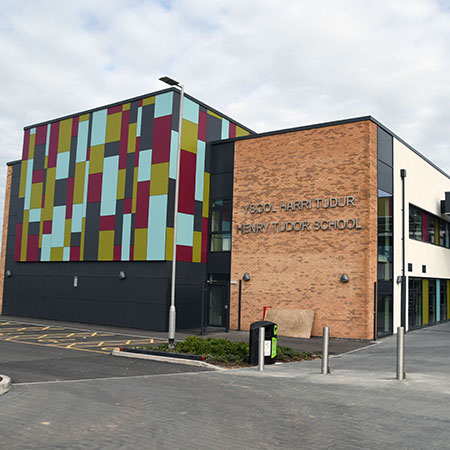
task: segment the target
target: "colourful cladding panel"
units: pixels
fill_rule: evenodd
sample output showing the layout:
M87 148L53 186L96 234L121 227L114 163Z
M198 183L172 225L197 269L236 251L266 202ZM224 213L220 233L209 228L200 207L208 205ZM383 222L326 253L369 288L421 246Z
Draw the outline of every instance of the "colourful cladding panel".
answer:
M165 260L166 234L167 201L167 195L157 195L149 197L149 217L147 243L147 260L156 260L160 261Z
M179 106L179 94L173 91L121 104L25 130L19 192L24 204L23 219L17 226L15 258L22 261L92 261L147 260L160 261L172 259L173 230L172 226L174 184L178 143L178 120L172 116L173 109ZM205 173L206 155L206 141L241 133L234 123L211 111L206 111L191 99L185 97L183 113L182 150L180 154L180 196L179 200L178 260L205 263L207 254L209 201L209 174Z
M182 150L180 157L180 178L179 201L179 206L178 211L188 214L194 214L195 183L196 169L196 155L187 151Z
M423 325L424 325L428 324L429 320L429 280L427 279L423 279L422 282L423 302Z

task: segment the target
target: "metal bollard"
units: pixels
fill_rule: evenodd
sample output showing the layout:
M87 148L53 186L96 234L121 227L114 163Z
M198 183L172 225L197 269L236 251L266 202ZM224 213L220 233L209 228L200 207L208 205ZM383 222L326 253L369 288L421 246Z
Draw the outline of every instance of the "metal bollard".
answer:
M325 375L330 374L330 369L328 364L329 356L328 348L329 346L329 327L323 327L323 335L322 356L322 364L321 373Z
M266 328L263 327L259 328L259 335L258 356L258 370L263 372L264 368L264 347L265 333L265 329Z
M397 351L396 372L396 376L397 380L404 380L406 376L404 369L404 348L405 344L404 333L404 327L397 327Z

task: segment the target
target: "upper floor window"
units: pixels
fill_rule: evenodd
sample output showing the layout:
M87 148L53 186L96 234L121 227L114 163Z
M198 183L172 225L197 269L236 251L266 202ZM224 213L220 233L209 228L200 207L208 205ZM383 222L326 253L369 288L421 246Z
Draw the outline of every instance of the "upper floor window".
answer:
M450 247L449 232L449 224L448 222L413 205L409 205L409 238L449 248Z
M213 200L211 208L211 230L210 234L211 238L211 246L210 248L212 252L225 251L231 251L231 231L232 209L231 200Z

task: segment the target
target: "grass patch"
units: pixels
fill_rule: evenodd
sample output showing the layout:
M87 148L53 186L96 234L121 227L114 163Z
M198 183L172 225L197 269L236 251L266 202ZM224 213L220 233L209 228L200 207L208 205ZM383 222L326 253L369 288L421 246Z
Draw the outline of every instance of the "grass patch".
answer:
M176 347L171 352L205 356L207 362L214 364L229 366L243 366L248 364L249 344L245 342L233 342L229 340L221 338L209 338L203 339L196 336L189 336L183 341L176 342ZM282 347L277 347L277 361L286 362L316 359L319 355L308 352L299 352L289 347ZM150 346L144 348L148 350L169 351L167 343L156 346Z

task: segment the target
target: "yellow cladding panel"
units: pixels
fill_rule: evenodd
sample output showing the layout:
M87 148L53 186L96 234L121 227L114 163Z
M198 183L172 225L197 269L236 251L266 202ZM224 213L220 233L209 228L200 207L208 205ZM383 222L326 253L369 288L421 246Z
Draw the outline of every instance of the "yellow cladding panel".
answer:
M208 219L209 215L209 203L210 183L210 175L207 171L204 174L204 182L203 203L203 207L202 216Z
M38 182L40 183L32 183L31 191L30 208L31 209L41 208L42 206L43 182Z
M89 174L101 173L103 171L104 153L104 144L100 145L99 145L91 147L90 153Z
M65 229L64 236L64 247L70 247L71 245L71 225L72 219L66 219Z
M424 325L428 324L429 320L429 280L427 279L423 279L422 282L423 302L423 325Z
M117 198L118 200L126 198L125 197L125 187L126 173L126 169L120 169L118 172L118 177L117 194Z
M238 126L236 126L236 137L246 136L250 134L249 132L245 130Z
M129 126L128 140L127 151L128 153L132 153L135 152L136 143L137 123L130 123Z
M89 119L89 114L85 114L81 116L79 116L79 122L84 121L90 120Z
M137 183L138 171L138 167L135 167L134 170L133 186L132 203L132 213L135 214L136 212L137 192Z
M56 248L51 248L50 261L62 261L63 259L63 254L64 248L62 247L54 247Z
M25 196L26 182L27 176L27 171L28 161L26 160L22 160L21 167L21 171L19 189L19 198L24 198Z
M151 167L151 173L150 194L151 196L156 195L162 195L168 193L169 166L169 162L165 163L153 164Z
M47 169L46 180L45 196L45 200L44 207L41 213L41 220L52 220L53 214L54 198L55 186L56 166L51 168Z
M85 218L82 218L82 229L81 233L80 252L80 261L83 261L84 259L84 250L85 232Z
M190 152L194 153L198 152L197 151L198 125L190 121L183 119L182 127L182 131L181 148Z
M143 99L142 104L144 106L152 104L156 103L155 102L155 97L153 96L151 97L150 97Z
M210 115L215 117L219 119L222 119L222 117L212 111L208 110L207 109L207 113Z
M148 231L147 228L135 229L134 252L134 260L146 260L147 256L147 237Z
M74 187L74 195L73 204L79 204L83 203L84 188L85 182L85 168L86 162L80 162L76 164L75 170Z
M106 142L108 143L111 142L120 141L121 132L121 128L122 112L117 112L119 113L109 114L107 117Z
M24 212L23 219L22 234L21 245L21 253L20 260L22 261L26 261L27 251L28 226L29 218L29 210L25 210Z
M167 227L166 232L166 254L165 258L167 261L171 261L173 256L173 228L171 227Z
M35 140L36 135L34 134L32 135L30 135L29 146L28 159L32 159L34 158Z
M193 262L201 262L201 258L202 240L202 233L197 231L194 231L193 242Z
M122 111L125 111L130 110L130 103L125 103L127 104L123 104L122 107Z
M99 232L98 260L101 261L112 261L114 256L114 230L104 230Z
M44 163L44 168L47 169L48 167L48 156L45 156Z
M58 152L65 152L70 150L71 141L72 125L72 118L60 121L59 129L58 146Z

